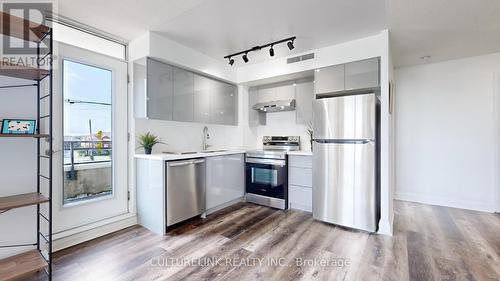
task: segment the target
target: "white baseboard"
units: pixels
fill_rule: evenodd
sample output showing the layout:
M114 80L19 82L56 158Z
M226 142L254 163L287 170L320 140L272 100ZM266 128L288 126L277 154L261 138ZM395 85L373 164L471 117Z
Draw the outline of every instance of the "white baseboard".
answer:
M389 219L390 220L380 220L379 225L379 229L377 233L380 234L384 235L393 236L394 215L394 213L393 212L391 216Z
M289 209L299 210L307 212L312 213L312 206L309 206L296 203L289 202Z
M129 213L104 220L80 227L60 232L54 234L53 247L54 252L79 244L117 231L137 224L137 215Z
M396 194L395 199L398 200L408 201L426 204L433 205L448 207L464 209L487 212L494 212L494 209L492 205L488 203L476 201L450 198L450 197L432 195L417 193L398 191Z

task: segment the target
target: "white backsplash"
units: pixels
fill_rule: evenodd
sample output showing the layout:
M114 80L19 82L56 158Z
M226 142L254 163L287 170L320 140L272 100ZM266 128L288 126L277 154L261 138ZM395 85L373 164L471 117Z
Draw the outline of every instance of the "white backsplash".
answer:
M245 146L255 146L258 148L262 148L262 136L300 136L300 140L301 150L310 150L310 145L309 138L307 134L307 125L296 124L295 111L287 111L285 112L279 112L267 113L267 124L263 126L249 127L249 134L245 140Z
M208 142L211 146L210 149L223 149L240 148L243 146L242 141L243 129L239 126L214 125L208 124L168 121L141 119L136 119L136 133L139 134L149 132L158 136L167 144L160 144L154 147L153 153L160 153L166 151L199 151L202 149L203 137L203 130L204 126L208 126L210 138ZM136 152L142 153L141 149Z

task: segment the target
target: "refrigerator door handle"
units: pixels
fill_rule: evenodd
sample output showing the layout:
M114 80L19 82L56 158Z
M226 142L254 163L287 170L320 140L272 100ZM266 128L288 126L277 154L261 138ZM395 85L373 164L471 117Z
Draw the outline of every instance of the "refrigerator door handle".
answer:
M370 139L313 139L314 142L326 144L330 143L345 144L365 144L375 142L374 140Z

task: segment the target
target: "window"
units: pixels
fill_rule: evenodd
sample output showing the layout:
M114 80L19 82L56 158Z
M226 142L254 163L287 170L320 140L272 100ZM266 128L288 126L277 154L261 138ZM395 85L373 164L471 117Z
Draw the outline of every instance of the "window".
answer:
M112 175L112 72L105 69L68 60L63 60L64 127L64 204L87 200L99 197L113 195Z

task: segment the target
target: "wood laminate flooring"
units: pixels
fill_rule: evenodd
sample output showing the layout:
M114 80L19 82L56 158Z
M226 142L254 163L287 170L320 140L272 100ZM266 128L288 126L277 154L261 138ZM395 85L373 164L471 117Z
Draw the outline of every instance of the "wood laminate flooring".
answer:
M395 201L395 229L392 237L349 230L313 220L311 214L298 211L282 211L247 203L237 204L209 216L205 219L195 219L172 230L165 236L156 235L138 225L56 253L54 264L54 280L74 281L85 280L99 281L106 280L398 280L500 280L500 215L405 202Z

